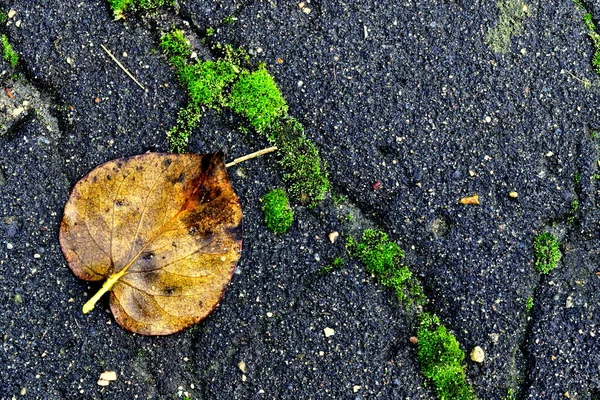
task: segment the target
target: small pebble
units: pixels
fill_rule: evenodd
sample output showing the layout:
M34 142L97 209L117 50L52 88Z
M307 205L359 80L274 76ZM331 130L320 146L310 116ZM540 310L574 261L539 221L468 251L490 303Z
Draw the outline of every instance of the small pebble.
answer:
M335 243L335 242L339 236L339 233L336 231L332 232L328 235L328 236L331 243Z
M13 18L16 14L17 12L13 9L11 9L8 13L8 15L7 13L8 18Z
M325 330L324 331L325 337L329 337L335 335L335 330L331 328L327 327L323 329Z
M361 389L361 386L359 385L354 385L353 388L353 392L356 393Z
M15 22L15 26L18 27L20 27L22 23L22 22L23 21L19 20Z
M312 10L308 7L304 7L303 9L302 7L302 12L306 14L306 15L310 14Z
M515 198L519 197L518 196L518 193L515 191L513 191L509 193L509 197L514 199Z
M40 259L41 257L41 255L37 253L35 253L34 256L35 259Z
M470 354L471 360L478 363L482 363L484 361L485 355L484 351L483 350L480 346L475 346L471 352Z
M26 387L23 387L20 392L21 395L24 396L26 395L27 391Z
M237 365L240 370L244 373L246 372L246 365L244 361L240 361Z
M460 204L469 205L479 205L479 197L476 193L475 195L461 198L459 201Z
M12 250L14 247L12 243L8 243L7 242L6 247L8 250Z
M414 336L411 336L409 339L410 342L414 345L416 345L418 342L418 338Z
M117 379L117 375L115 371L104 371L106 372L102 372L99 379L101 380L108 381L116 381Z

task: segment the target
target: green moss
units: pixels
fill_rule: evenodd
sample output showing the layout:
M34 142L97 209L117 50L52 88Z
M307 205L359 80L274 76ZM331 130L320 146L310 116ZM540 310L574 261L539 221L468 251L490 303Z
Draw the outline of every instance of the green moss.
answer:
M4 13L4 11L0 9L0 24L5 23L8 17L6 13L5 11Z
M181 30L173 30L173 31L163 34L160 39L160 46L172 63L179 64L189 57L191 52L191 49Z
M408 303L415 302L420 305L424 300L424 296L421 288L417 280L412 275L407 266L401 264L405 255L396 242L390 241L386 233L379 230L366 229L363 233L361 240L356 243L351 237L348 242L348 247L351 253L365 265L366 270L377 278L378 282L393 289L398 299L403 302Z
M457 340L441 323L438 317L424 312L420 317L420 321L417 334L418 342L418 350L417 354L423 375L430 380L439 399L447 399L468 400L476 398L472 388L468 383L462 363L465 357L464 353L460 348Z
M594 48L594 53L591 62L594 69L596 73L600 74L600 34L596 25L592 14L586 11L582 19L587 29L588 35L592 41ZM576 3L577 7L580 9L585 10L585 6L582 2Z
M330 273L335 270L341 269L344 265L344 261L341 257L337 257L329 264L321 268L319 272L319 275L325 275Z
M256 131L263 133L274 122L287 114L287 105L276 85L274 80L265 68L264 64L261 64L256 71L252 72L243 71L240 75L238 81L232 86L229 102L229 107L235 112L247 118L249 122Z
M294 213L290 206L286 192L282 189L276 189L272 190L262 197L262 209L264 213L265 222L268 228L277 233L285 233L289 229L293 222Z
M191 101L195 104L200 105L204 105L215 109L219 109L226 105L226 100L223 94L224 88L236 79L238 69L233 65L224 61L208 61L198 62L194 64L184 65L177 71L181 82L186 88Z
M256 131L267 136L268 140L278 147L280 163L284 170L283 178L287 185L290 194L304 204L314 205L324 198L329 189L329 183L324 165L315 146L305 137L303 127L295 120L287 116L287 106L275 82L262 63L252 73L248 55L242 49L235 49L229 45L217 45L212 49L219 54L218 60L189 63L191 49L181 30L175 30L163 35L160 40L160 46L176 69L179 80L187 90L191 106L199 110L202 105L215 109L228 108L246 119ZM199 116L192 115L189 109L179 115L177 125L168 132L170 148L181 151L185 148L191 129L199 122ZM239 131L246 131L247 127L242 126ZM191 118L190 122L184 119Z
M197 105L193 103L189 103L187 107L180 110L177 117L176 125L167 132L167 140L169 147L169 151L177 153L181 153L184 152L188 143L192 130L199 124L201 116L200 111Z
M533 297L531 295L526 301L525 305L525 309L526 313L529 313L532 309L534 305Z
M570 206L569 212L568 212L566 221L568 224L572 224L575 222L578 210L579 210L579 200L580 199L576 198L571 201Z
M12 68L15 68L18 62L19 58L18 54L16 52L13 47L8 40L7 35L1 35L0 41L2 48L2 52L4 60L9 63Z
M280 163L284 170L283 180L288 184L290 193L304 204L313 205L324 199L325 195L329 189L329 182L325 167L315 146L305 137L302 125L292 117L284 120L278 120L268 131L267 135L270 141L278 147L281 158Z
M206 29L206 36L210 36L209 37L214 35L215 31L215 29L211 27Z
M548 232L543 232L537 236L534 242L534 250L535 268L542 274L546 274L553 270L556 267L562 256L559 247L559 242L553 235Z
M499 17L496 25L487 32L485 40L492 50L497 53L503 53L508 51L512 37L519 34L522 29L523 22L527 14L527 5L520 0L498 0L497 5L499 12Z
M109 5L113 12L116 19L120 19L123 17L123 13L126 9L130 8L142 10L149 10L158 8L164 6L173 6L177 0L108 0Z

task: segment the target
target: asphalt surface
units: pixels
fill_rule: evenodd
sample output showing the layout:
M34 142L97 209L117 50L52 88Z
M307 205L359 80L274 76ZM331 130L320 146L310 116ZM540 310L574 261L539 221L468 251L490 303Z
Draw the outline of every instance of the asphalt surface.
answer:
M598 241L598 164L600 143L591 133L600 129L600 85L589 63L594 50L581 20L582 14L572 3L531 2L521 35L513 38L508 53L494 54L485 43L485 34L498 20L498 7L485 1L421 1L305 2L306 14L295 1L181 1L178 15L172 11L115 22L105 1L17 1L0 1L0 9L17 11L3 30L21 57L16 77L2 61L2 81L15 97L0 101L1 112L11 113L0 136L0 269L0 398L64 399L181 398L229 399L234 398L407 398L436 398L421 376L410 336L415 334L413 315L351 259L342 269L323 275L321 268L346 251L341 240L332 245L326 236L332 231L353 232L372 225L383 229L406 250L408 266L420 277L433 310L453 332L467 354L477 344L487 353L482 365L466 360L467 375L480 399L501 399L513 392L523 399L600 398L600 291ZM295 116L327 162L334 191L347 197L343 210L328 200L312 210L296 205L296 221L288 235L274 235L263 225L259 199L271 188L284 185L274 156L266 156L233 168L229 175L244 208L244 248L238 271L218 308L198 326L168 337L139 337L114 324L106 299L88 316L79 311L97 287L77 280L66 265L58 244L58 225L72 185L96 165L118 157L168 149L165 135L187 98L163 56L157 51L160 29L183 28L201 57L210 56L210 46L198 40L209 26L217 29L210 39L240 46L268 66ZM227 117L209 111L192 137L188 151L202 153L225 150L230 160L268 145L257 134L240 134ZM557 269L542 277L534 268L532 242L542 230L550 230L561 240L562 260ZM139 88L102 52L101 42L122 60L148 91ZM119 378L107 387L96 385L101 372L114 369ZM459 198L478 193L480 206L458 205ZM566 217L574 198L581 204L571 224ZM524 304L533 296L534 308L527 314ZM335 334L326 338L324 328L334 328ZM238 19L231 24L222 21L231 15Z

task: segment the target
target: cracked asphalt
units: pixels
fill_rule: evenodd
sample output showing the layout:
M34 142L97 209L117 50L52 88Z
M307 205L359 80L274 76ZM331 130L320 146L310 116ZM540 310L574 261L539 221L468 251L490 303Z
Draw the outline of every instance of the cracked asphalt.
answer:
M433 310L452 331L467 354L477 345L487 353L483 364L465 361L468 378L480 399L503 399L515 392L522 399L600 399L599 173L600 82L590 66L594 48L573 2L530 2L522 33L512 39L508 53L494 54L485 43L485 34L499 19L496 4L480 1L305 1L306 14L295 1L180 1L178 11L163 10L153 16L127 15L126 21L114 21L106 1L0 0L0 9L17 11L2 29L20 56L16 77L4 61L0 61L2 88L0 95L0 290L0 398L63 399L181 398L206 399L286 398L303 399L430 399L436 396L421 376L410 336L415 335L414 315L401 307L392 291L377 285L358 263L348 259L343 268L324 275L319 271L337 256L346 257L342 239L331 245L326 235L333 231L351 233L372 225L383 229L406 250L406 263L421 280ZM81 314L81 306L98 287L78 280L67 267L58 244L59 221L72 186L94 166L114 158L167 149L166 134L187 97L158 48L161 29L182 28L201 57L211 57L210 45L199 40L208 27L216 28L209 42L220 41L244 48L273 75L290 107L327 163L334 191L347 199L341 206L328 200L313 209L295 206L296 220L288 235L274 235L263 225L259 199L271 188L283 186L277 163L268 155L232 168L231 178L244 210L244 248L237 272L218 308L196 327L168 337L142 337L130 334L114 323L105 298L90 315ZM187 150L202 153L224 150L231 159L267 146L266 140L255 133L241 134L226 116L207 111ZM533 264L533 239L547 229L561 240L562 261L552 273L540 277ZM99 45L108 47L148 90L142 90L109 59ZM105 388L96 384L101 371L116 370L119 379ZM478 193L480 206L459 205L459 198ZM572 224L566 218L574 198L581 204ZM529 296L535 303L530 313L524 307ZM324 328L334 329L334 336L325 337ZM590 10L600 9L596 1L589 1ZM233 15L235 23L222 22Z

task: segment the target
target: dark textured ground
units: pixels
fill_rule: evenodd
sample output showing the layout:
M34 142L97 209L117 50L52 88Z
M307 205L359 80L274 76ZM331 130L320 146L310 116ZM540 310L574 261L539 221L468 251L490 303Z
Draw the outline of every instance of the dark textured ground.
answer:
M600 87L590 65L593 48L572 2L532 2L522 33L503 56L492 52L483 39L498 17L495 4L478 1L394 1L330 2L311 0L311 14L304 14L294 1L181 1L179 12L158 15L158 26L178 25L192 38L210 26L218 27L214 39L241 46L267 65L289 103L291 114L299 119L328 164L333 187L373 225L383 228L406 249L408 265L421 277L433 311L448 325L466 351L479 344L488 354L481 366L467 360L467 374L480 399L502 399L515 388L523 399L597 399L600 395L600 292L598 240L598 164L600 144L590 133L600 129ZM105 1L0 1L0 9L18 11L4 30L21 56L19 84L8 73L3 75L3 87L29 87L15 91L14 109L32 92L46 104L30 107L23 118L0 137L0 333L0 397L36 399L107 398L176 398L186 392L194 399L269 398L434 398L424 384L408 337L415 333L411 314L404 311L391 292L377 285L354 261L325 277L319 269L344 252L341 240L332 246L326 234L353 228L338 218L348 213L327 201L313 210L296 207L297 220L290 233L278 237L264 228L258 200L269 188L281 185L281 173L271 155L246 163L230 172L245 212L244 250L238 271L218 309L197 327L169 337L151 338L130 335L115 324L104 305L85 317L79 309L96 288L77 280L66 266L56 238L62 209L75 182L97 164L118 157L167 149L165 134L186 98L171 69L157 51L158 28L153 17L114 22ZM224 149L232 159L267 145L258 135L242 135L217 114L209 114L194 134L189 150L203 153ZM533 267L532 240L546 228L562 240L563 260L555 271L541 278ZM101 42L114 51L149 90L145 93L123 74L98 46ZM106 389L96 385L100 372L115 369L120 378ZM565 224L565 215L576 195L582 204L573 224ZM481 206L458 206L458 198L479 193ZM533 295L535 306L527 316L525 301ZM590 79L595 86L587 90L578 79ZM234 24L220 24L230 14L238 18ZM323 328L333 328L337 334L326 339ZM248 366L244 375L237 365L241 360ZM518 200L508 198L509 191L518 191ZM375 181L382 181L381 189L371 190ZM573 184L576 171L582 184Z

